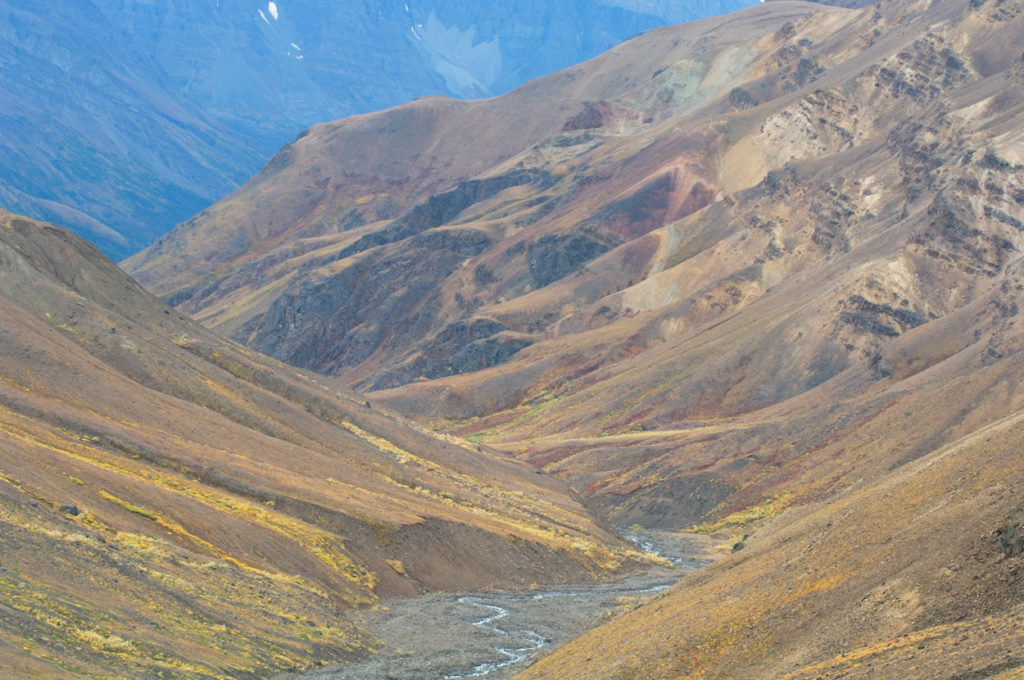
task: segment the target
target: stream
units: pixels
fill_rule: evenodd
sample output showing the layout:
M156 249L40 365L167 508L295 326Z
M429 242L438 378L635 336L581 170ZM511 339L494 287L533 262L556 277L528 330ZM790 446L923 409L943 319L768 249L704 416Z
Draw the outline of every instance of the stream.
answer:
M279 676L277 680L460 680L472 678L503 680L560 645L620 612L633 608L671 586L685 573L706 563L707 547L703 537L665 534L632 535L628 538L673 561L673 568L661 567L629 575L617 581L525 591L498 591L468 594L436 593L415 598L388 601L377 611L362 612L359 624L385 644L381 651L366 661Z
M508 666L514 665L528 658L529 653L548 644L549 640L535 631L528 629L516 632L526 642L525 646L510 648L506 646L494 646L495 651L505 658L499 661L487 661L474 666L470 671L465 673L457 672L443 676L445 680L457 680L463 678L481 677L492 674ZM508 631L490 624L508 616L511 612L506 608L485 602L478 597L464 596L456 600L460 603L492 610L493 614L472 623L492 633L500 639L515 637Z

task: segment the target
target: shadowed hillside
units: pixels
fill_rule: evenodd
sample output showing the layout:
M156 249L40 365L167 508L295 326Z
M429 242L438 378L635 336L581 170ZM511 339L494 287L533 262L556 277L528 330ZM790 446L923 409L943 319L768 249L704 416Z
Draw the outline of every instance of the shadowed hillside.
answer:
M447 589L520 586L593 577L642 559L596 522L561 483L499 453L429 433L322 377L292 369L218 338L151 297L92 247L59 228L4 213L0 217L0 611L0 676L12 677L151 677L161 673L213 678L265 677L271 670L367 654L376 643L347 622L345 611L374 604L378 598Z

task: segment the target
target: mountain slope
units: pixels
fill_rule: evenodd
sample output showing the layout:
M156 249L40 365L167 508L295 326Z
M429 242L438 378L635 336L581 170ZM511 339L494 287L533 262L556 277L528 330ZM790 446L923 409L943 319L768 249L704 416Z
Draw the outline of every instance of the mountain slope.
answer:
M699 129L673 135L678 120L698 111L748 77L747 69L766 68L748 44L820 9L815 23L843 21L845 13L804 3L778 3L770 9L754 8L728 17L652 32L586 64L537 81L497 99L471 102L426 98L395 109L318 126L280 151L262 172L238 191L124 264L145 284L238 338L258 335L283 358L291 351L279 328L253 317L287 313L283 285L297 267L321 270L323 280L363 258L388 263L415 248L459 263L472 256L483 266L473 284L449 278L451 263L434 274L409 274L409 278L445 282L451 291L430 302L429 325L412 340L435 333L451 321L473 318L465 307L517 297L564 277L598 254L703 206L715 195L714 164L688 153L712 140L715 135ZM339 372L366 359L366 351L338 359L316 358L301 363L326 372ZM337 345L378 306L368 305L339 316ZM552 263L530 257L526 247L551 234L559 254ZM364 370L374 372L401 359L409 337L384 346L391 356L376 357ZM584 231L584 241L562 238L570 231ZM383 274L373 284L387 289L392 276ZM319 316L338 313L329 299ZM451 309L455 292L462 298L461 308ZM422 301L422 294L408 301L411 307ZM233 304L243 295L252 304Z
M515 677L520 678L827 678L1015 678L1024 672L1024 581L1021 576L1024 547L1024 475L1020 458L1022 410L1016 411L874 481L858 484L828 501L789 511L756 531L743 549L686 578L662 598L578 638ZM1020 358L991 367L993 371L1009 370L1019 378ZM873 454L870 442L857 453L868 458Z
M680 527L700 521L724 501L756 504L786 477L773 471L847 435L891 398L885 389L917 379L945 360L969 361L942 376L968 375L982 362L1011 352L1021 225L1020 57L1011 45L1020 20L1012 8L894 5L856 11L775 1L719 19L653 32L592 61L484 103L431 100L314 128L243 188L125 264L141 280L204 322L275 356L375 390L398 410L515 451L567 478L621 522ZM875 461L881 470L956 436L960 416L950 412L907 435L911 451ZM857 471L849 464L836 479L823 474L804 497L831 493ZM829 435L807 429L842 412L840 423Z
M244 136L227 128L209 113L169 91L164 73L129 36L116 31L93 3L86 2L67 7L49 3L5 2L0 8L0 206L66 224L114 256L123 257L165 232L170 226L231 190L260 163L260 153Z
M0 206L66 224L118 259L133 253L252 176L275 150L313 123L395 105L421 95L488 96L592 56L637 33L663 24L728 11L750 3L746 0L719 0L687 5L685 10L642 3L541 2L487 3L419 2L372 5L350 1L182 0L160 3L125 0L90 0L67 7L50 3L2 0L0 8Z
M0 216L0 517L0 610L0 670L5 677L152 677L155 672L201 677L254 677L278 668L367 654L375 643L347 621L345 611L388 597L451 588L497 587L587 578L641 558L598 524L560 483L500 454L433 435L331 382L278 364L216 337L158 302L89 245L59 228L5 213Z
M127 264L151 286L203 321L289 361L336 375L424 423L500 447L568 481L617 524L730 532L734 554L693 575L664 597L581 638L525 672L524 677L1015 677L1021 673L1023 470L1019 453L1024 336L1020 324L1024 240L1024 64L1016 37L1024 30L1021 4L989 2L880 3L857 10L779 1L694 26L657 30L589 62L489 102L422 101L396 110L322 126L284 150L262 175Z

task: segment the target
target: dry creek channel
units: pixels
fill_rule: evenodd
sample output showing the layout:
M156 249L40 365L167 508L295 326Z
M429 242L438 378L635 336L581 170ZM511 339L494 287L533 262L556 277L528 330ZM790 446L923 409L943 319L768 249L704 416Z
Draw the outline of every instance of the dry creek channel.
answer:
M633 607L673 585L682 575L707 563L708 550L707 537L682 534L653 533L640 536L624 533L644 548L670 559L674 566L653 568L615 581L524 591L495 591L467 594L437 593L410 599L386 601L378 610L361 612L357 622L383 643L382 650L367 661L278 676L277 680L458 680L471 678L506 679L572 638L605 621L611 614Z

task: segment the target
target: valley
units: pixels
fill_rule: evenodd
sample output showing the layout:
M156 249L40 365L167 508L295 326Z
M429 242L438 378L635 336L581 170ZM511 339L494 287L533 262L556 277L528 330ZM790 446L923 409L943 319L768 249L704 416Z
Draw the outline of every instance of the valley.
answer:
M1024 260L1024 4L1019 0L882 0L873 3L772 0L723 16L651 30L588 60L484 100L430 97L314 125L280 148L258 175L118 265L61 227L0 211L0 677L230 678L504 677L569 680L692 678L1015 678L1024 671ZM426 22L421 35L446 55L470 39ZM615 1L601 7L668 6ZM496 63L483 43L480 68Z
M487 592L464 595L436 594L385 602L375 611L368 611L359 622L385 646L369 661L298 674L283 674L276 680L381 680L398 677L413 680L476 678L499 680L509 677L548 652L590 628L640 606L684 576L722 554L714 549L715 539L704 535L654 534L643 539L669 562L612 582L510 592Z
M266 169L236 192L122 264L132 275L208 327L280 360L335 377L433 429L494 446L563 479L616 524L677 529L763 507L766 515L830 497L865 477L879 476L1015 409L1016 395L1003 404L990 364L1014 359L1021 241L1021 137L1014 124L1022 110L1020 54L1010 45L1022 18L1011 6L886 3L873 10L783 0L704 21L649 32L598 57L494 99L466 102L429 98L383 112L322 124L280 151ZM965 399L956 410L928 407L956 380Z

